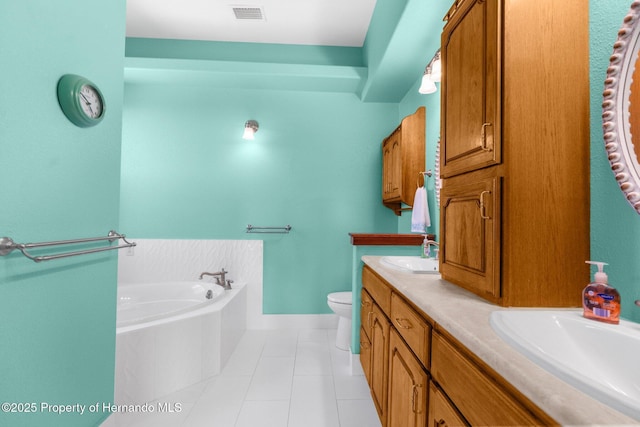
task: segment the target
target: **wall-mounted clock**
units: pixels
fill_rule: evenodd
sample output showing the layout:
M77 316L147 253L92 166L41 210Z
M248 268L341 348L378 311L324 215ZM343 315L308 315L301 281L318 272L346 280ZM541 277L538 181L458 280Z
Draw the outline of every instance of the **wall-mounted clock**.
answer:
M71 122L80 127L88 127L96 125L104 118L105 112L105 107L104 97L96 85L84 77L72 74L66 74L59 79L57 89L58 100L62 110L66 116Z

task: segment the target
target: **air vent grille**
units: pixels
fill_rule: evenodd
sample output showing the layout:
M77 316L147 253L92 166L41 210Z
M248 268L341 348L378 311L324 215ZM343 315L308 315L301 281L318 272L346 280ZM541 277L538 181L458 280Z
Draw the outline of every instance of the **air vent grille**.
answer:
M233 11L237 20L264 20L264 15L261 7L233 7Z

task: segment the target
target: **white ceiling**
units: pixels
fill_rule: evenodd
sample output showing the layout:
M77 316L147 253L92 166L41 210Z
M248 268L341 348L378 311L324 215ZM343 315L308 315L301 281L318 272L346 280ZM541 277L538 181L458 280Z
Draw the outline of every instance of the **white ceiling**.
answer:
M236 2L230 0L127 0L126 32L128 37L241 42L362 47L377 0L262 0L255 2ZM238 20L233 12L233 7L248 8L259 8L264 16L264 20L250 19Z

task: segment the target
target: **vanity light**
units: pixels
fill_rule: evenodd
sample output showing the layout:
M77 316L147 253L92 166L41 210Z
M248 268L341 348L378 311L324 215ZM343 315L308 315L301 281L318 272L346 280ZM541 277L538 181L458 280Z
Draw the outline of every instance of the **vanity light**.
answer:
M430 70L427 68L422 78L421 87L420 85L419 92L421 94L430 94L436 92L437 88L432 79L431 81L430 74Z
M258 130L259 129L259 125L257 121L253 120L249 120L245 122L245 126L244 133L242 137L244 139L249 140L253 140L255 134Z
M419 93L424 94L428 94L436 92L437 88L435 82L441 82L441 68L440 49L438 49L426 67L423 75L421 85L419 89Z
M441 75L442 69L440 49L438 49L433 57L431 67L432 67L430 77L433 82L440 82L441 80Z

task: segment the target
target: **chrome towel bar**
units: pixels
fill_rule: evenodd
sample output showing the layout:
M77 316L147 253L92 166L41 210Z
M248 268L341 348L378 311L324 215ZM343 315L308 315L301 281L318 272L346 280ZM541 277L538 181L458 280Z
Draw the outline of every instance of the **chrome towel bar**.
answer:
M284 227L257 227L250 224L246 228L246 233L269 233L273 234L275 233L284 234L288 234L292 228L289 224Z
M127 241L124 234L111 230L106 237L99 237L36 243L28 243L24 244L16 243L9 237L4 237L0 239L0 256L6 256L14 250L20 250L24 256L36 262L47 261L62 258L111 250L133 247L136 246L136 243ZM30 254L26 249L54 246L95 242L108 240L110 243L120 239L124 240L125 244L84 250L43 256L35 256Z

